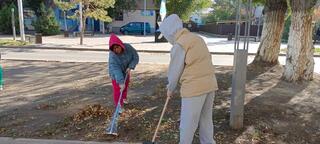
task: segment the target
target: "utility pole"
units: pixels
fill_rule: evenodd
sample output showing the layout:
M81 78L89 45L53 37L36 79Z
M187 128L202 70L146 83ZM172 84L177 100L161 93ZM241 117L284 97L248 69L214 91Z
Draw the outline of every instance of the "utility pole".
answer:
M144 23L144 37L146 34L146 21L145 23L146 19L146 0L144 0L144 18L145 16Z
M12 8L11 11L12 12L11 16L12 24L13 36L13 40L16 40L16 32L15 25L15 21L14 8Z
M20 31L21 41L25 41L25 38L24 25L23 10L22 0L18 0L18 4L19 18Z

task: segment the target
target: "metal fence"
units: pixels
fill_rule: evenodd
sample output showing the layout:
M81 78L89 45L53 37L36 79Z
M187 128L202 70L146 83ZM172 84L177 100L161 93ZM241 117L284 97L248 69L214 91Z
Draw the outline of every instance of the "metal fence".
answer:
M198 31L201 31L218 35L228 35L230 32L233 36L235 33L235 24L219 24L211 23L213 24L208 24L200 26L198 29ZM250 36L257 36L258 29L258 25L251 25L250 34ZM243 37L245 30L245 24L241 24L240 26L241 28L240 35L242 35ZM259 36L260 35L261 37L262 27L263 26L260 26Z

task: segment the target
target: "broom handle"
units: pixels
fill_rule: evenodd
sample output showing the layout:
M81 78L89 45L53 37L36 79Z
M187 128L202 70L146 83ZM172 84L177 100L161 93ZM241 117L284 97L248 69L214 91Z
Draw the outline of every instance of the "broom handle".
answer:
M119 104L121 107L121 102L120 102L122 98L123 92L125 88L121 91L119 98L118 99L117 107ZM125 76L124 85L127 85L126 84L128 76L129 78L129 73L126 72ZM120 85L119 84L119 86L120 86ZM125 87L126 87L127 86L125 86Z
M166 110L167 105L169 101L170 97L167 97L165 104L160 117L159 121L157 126L153 137L152 142L155 142L156 136L159 128L164 114Z
M117 118L115 118L119 113L118 114L119 109L121 106L120 100L121 100L123 93L124 89L123 89L120 94L116 108L115 112L114 113L111 125L110 132L109 132L110 134L114 126L114 123L116 122L115 119ZM126 72L124 83L126 84L127 79L129 76L128 72L127 74Z

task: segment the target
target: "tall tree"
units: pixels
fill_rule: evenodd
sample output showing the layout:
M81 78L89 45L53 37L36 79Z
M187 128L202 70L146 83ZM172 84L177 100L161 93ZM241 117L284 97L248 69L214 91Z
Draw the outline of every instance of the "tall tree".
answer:
M59 33L60 32L59 25L56 19L55 18L54 12L53 12L52 8L47 8L43 2L40 5L39 11L39 15L36 20L32 22L32 24L35 28L36 32L41 33L44 35L54 35Z
M113 7L115 3L115 0L73 0L72 3L77 4L79 4L79 2L82 2L83 8L83 13L82 18L83 22L83 26L80 33L80 43L82 46L83 42L85 27L85 22L87 18L92 18L96 20L100 20L106 22L111 22L112 20L108 15L107 9L110 7ZM77 10L73 17L79 17L79 10Z
M114 18L115 17L120 13L127 12L131 12L129 11L135 10L136 6L137 6L136 4L136 0L116 0L114 6L115 7L112 7L108 8L108 14L112 17Z
M166 3L167 13L168 15L172 14L176 14L184 21L189 21L190 17L192 14L192 13L202 9L208 8L212 5L212 1L210 0L167 0ZM157 0L156 4L160 4L160 1L162 0Z
M278 64L278 56L280 51L280 47L281 43L282 33L284 29L285 19L286 12L288 8L286 0L257 0L254 2L260 2L264 4L265 5L264 12L264 21L262 33L261 40L257 53L252 64L259 65L265 65L270 66Z
M12 4L13 3L16 7L17 5L17 1L9 0L0 0L0 4L1 6L8 5Z
M64 1L58 0L54 0L55 5L60 8L63 12L64 16L64 28L65 26L64 31L67 32L68 30L68 29L66 21L66 12L72 8L76 6L72 3Z
M314 46L312 42L312 33L313 29L312 24L312 20L313 10L317 0L290 0L290 5L292 10L291 23L289 38L287 50L287 55L285 69L283 76L285 80L292 82L303 80L313 80L314 64L313 54L314 50Z
M45 0L24 0L23 2L23 6L29 8L35 12L36 17L39 17L40 15L40 7L41 3L42 3L46 4L45 2L47 1Z
M17 31L19 31L19 19L18 15L17 8L13 3L9 4L4 4L0 9L0 32L3 33L7 34L11 34L13 33L12 28L12 22L11 17L12 19L12 14L11 10L12 8L14 9L15 25Z
M236 16L236 0L215 0L214 4L212 6L213 11L207 16L206 21L206 22L211 23L209 22L214 22L228 20L234 20Z

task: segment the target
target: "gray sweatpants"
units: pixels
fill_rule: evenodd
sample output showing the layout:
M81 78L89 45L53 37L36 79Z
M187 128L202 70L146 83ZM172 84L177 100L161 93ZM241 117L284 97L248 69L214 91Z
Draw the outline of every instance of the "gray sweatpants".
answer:
M215 142L213 138L214 130L212 116L212 112L214 97L214 91L209 93L198 96L187 98L182 98L181 112L180 131L180 144L191 144L193 140L194 134L199 125L199 128L200 140L201 144L215 144Z

